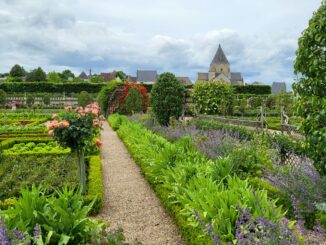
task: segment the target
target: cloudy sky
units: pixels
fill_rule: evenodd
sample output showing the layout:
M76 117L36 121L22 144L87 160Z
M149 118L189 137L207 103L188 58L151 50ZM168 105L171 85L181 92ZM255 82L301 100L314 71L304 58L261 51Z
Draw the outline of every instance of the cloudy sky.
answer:
M114 70L122 70L129 74L134 75L137 69L155 69L159 72L171 71L179 76L189 76L194 82L197 71L206 71L220 42L231 64L231 71L242 71L246 82L260 81L269 84L274 81L285 81L290 84L293 79L293 62L298 38L307 25L314 11L320 6L321 0L182 0L64 0L0 0L0 73L7 72L16 63L23 65L28 70L40 66L47 71L61 71L68 68L77 73L90 68L96 73Z

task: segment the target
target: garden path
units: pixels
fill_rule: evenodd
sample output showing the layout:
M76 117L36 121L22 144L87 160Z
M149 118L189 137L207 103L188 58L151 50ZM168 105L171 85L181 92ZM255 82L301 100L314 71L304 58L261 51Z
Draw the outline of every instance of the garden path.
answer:
M124 145L106 121L103 126L102 137L103 147L101 152L105 195L105 201L103 209L99 217L110 223L110 229L116 229L119 227L123 228L126 237L128 242L140 241L145 245L165 245L169 244L173 245L184 244L181 238L177 227L171 218L166 212L152 189L143 176L139 168L130 156Z

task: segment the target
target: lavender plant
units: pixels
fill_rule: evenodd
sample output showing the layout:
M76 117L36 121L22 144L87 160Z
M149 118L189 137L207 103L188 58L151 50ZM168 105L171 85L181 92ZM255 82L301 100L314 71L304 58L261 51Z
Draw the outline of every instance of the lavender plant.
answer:
M298 240L295 233L290 229L290 225L291 226L287 220L283 218L279 224L273 222L263 217L254 218L251 213L247 209L238 207L237 209L239 212L239 216L236 222L236 238L237 244L241 245L264 244L273 244L292 245L299 244Z

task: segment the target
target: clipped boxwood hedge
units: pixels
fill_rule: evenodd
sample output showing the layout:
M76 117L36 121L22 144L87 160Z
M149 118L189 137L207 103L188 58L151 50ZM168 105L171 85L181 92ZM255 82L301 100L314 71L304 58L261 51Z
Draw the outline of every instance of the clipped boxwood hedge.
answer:
M84 196L84 201L88 204L94 200L95 198L95 201L91 211L92 214L98 214L101 209L103 205L104 200L104 196L102 170L102 165L100 156L95 155L97 156L92 156L89 158L88 169L88 180L87 191L87 195Z
M0 84L0 89L1 89L8 93L22 93L26 92L31 93L31 92L36 93L47 93L50 91L57 93L79 93L82 91L86 91L89 93L98 93L105 84L100 83L80 82L67 82L61 83L41 82L5 82Z
M271 86L267 85L247 85L243 86L239 85L233 85L234 91L237 94L247 94L262 95L271 94Z

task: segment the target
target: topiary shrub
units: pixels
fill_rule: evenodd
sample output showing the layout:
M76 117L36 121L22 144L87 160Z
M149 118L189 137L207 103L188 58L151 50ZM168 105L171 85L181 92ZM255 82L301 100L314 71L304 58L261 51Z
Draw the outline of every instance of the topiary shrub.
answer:
M312 18L309 22L309 26L304 32L298 43L298 49L296 52L296 58L294 66L295 73L301 77L298 82L293 85L294 92L299 95L297 103L297 110L299 114L303 118L302 123L302 128L305 133L309 157L314 160L315 167L321 174L326 175L326 123L326 78L325 74L326 68L326 37L325 33L326 27L326 1L323 0L321 6L314 14Z
M157 79L156 83L153 88L151 92L152 99L151 102L153 111L156 118L161 125L168 125L170 117L175 117L177 120L182 114L183 109L185 94L185 89L184 87L175 76L174 74L166 72L160 75Z
M197 81L194 86L192 97L196 106L197 112L204 114L211 114L209 115L218 114L227 115L232 114L233 110L234 98L233 90L232 86L223 82L217 81L212 82L202 81Z
M6 99L7 95L5 91L1 89L0 90L0 105L1 107L5 106L6 102Z
M92 99L88 92L87 91L83 91L79 94L78 99L78 105L84 107L89 104L92 100Z
M46 105L50 105L51 101L50 100L50 96L48 95L44 95L42 99L44 104Z
M142 111L142 98L141 94L138 89L133 87L133 88L130 89L124 101L122 111L129 115Z
M34 105L35 99L32 95L28 95L26 101L26 103L28 107L32 107Z

